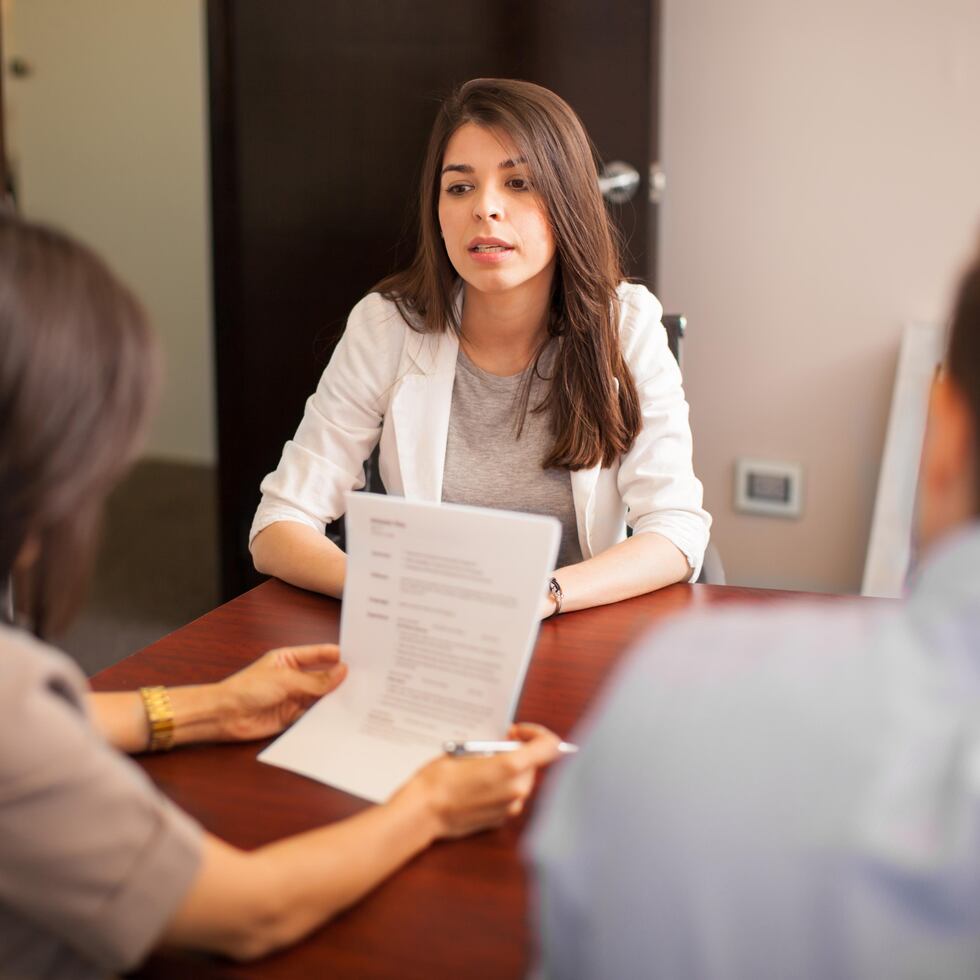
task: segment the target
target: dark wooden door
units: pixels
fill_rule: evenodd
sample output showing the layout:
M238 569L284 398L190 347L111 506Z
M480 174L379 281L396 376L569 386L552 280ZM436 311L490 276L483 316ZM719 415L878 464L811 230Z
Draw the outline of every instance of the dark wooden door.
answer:
M609 205L626 238L629 273L653 285L654 224L648 189L649 164L656 160L659 0L498 0L494 4L400 0L208 0L216 349L223 592L229 598L256 581L247 550L247 535L262 476L276 465L284 441L292 434L352 306L375 282L407 260L414 242L412 211L423 150L439 98L460 82L479 76L520 77L553 88L579 112L603 160L629 161L642 175L639 190L629 203Z

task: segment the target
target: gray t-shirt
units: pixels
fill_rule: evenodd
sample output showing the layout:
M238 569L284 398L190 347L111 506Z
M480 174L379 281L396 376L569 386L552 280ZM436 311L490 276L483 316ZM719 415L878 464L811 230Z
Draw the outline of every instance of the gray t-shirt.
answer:
M0 626L0 977L90 979L134 968L153 947L193 882L201 860L202 832L198 825L161 795L138 767L113 749L91 723L85 711L86 680L70 659L17 630Z
M537 373L531 378L528 409L519 439L515 434L521 387L532 367L519 374L501 378L477 367L460 348L452 396L443 480L442 501L554 516L563 524L557 568L582 561L569 471L541 466L553 443L548 414L532 412L546 394L554 364L555 348L553 341L540 359Z

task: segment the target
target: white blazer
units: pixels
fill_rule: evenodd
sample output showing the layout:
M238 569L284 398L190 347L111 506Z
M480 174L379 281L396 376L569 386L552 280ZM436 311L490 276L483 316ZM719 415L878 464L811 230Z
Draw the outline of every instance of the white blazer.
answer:
M326 524L345 513L344 493L364 486L364 463L380 439L379 468L387 492L418 500L440 502L452 394L459 343L455 333L421 334L411 330L392 303L373 292L358 303L307 407L294 438L285 444L279 465L261 484L262 498L250 530L250 541L267 525L284 519L306 524L323 533ZM625 538L627 518L635 533L660 532L686 555L695 579L708 541L711 516L702 508L703 490L692 469L692 442L680 372L669 350L658 300L643 286L623 282L618 290L621 303L620 335L623 351L639 391L643 422L632 449L612 465L570 472L580 548L586 560Z

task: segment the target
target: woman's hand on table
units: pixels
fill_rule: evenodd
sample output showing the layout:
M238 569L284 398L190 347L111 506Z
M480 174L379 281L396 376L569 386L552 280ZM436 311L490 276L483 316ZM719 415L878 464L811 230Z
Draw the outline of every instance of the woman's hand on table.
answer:
M245 668L217 683L171 687L165 689L173 720L173 746L200 742L253 740L276 734L293 722L321 697L335 689L344 679L347 670L334 643L280 648L269 651ZM90 692L89 701L94 721L110 743L122 751L133 753L145 751L149 747L150 735L146 706L138 692Z
M397 805L400 799L420 799L432 820L432 838L455 838L500 825L520 813L533 788L537 770L559 756L559 737L542 726L525 722L511 727L507 737L526 743L516 750L491 756L461 759L443 756L422 767L390 802Z
M514 751L496 756L464 759L440 757L422 768L385 804L365 808L352 817L244 852L206 834L202 865L194 884L164 934L164 941L180 946L224 952L238 959L251 959L291 943L354 902L439 837L457 837L498 825L519 812L533 787L535 771L558 755L559 738L539 725L513 725L508 737L527 743Z
M333 643L271 649L248 666L213 686L221 709L218 720L222 739L240 741L264 738L278 733L290 725L320 698L336 689L346 676L348 666L341 662L339 648Z

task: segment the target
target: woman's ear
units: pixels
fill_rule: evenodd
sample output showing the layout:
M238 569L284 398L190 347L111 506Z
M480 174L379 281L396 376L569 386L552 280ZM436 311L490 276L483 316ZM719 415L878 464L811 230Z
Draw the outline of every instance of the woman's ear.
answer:
M975 516L977 499L977 471L975 423L967 399L947 375L939 374L932 387L919 476L919 495L920 539L926 543Z
M13 569L15 572L22 573L31 569L36 563L40 555L41 548L39 536L33 534L29 534L24 541L14 561Z

